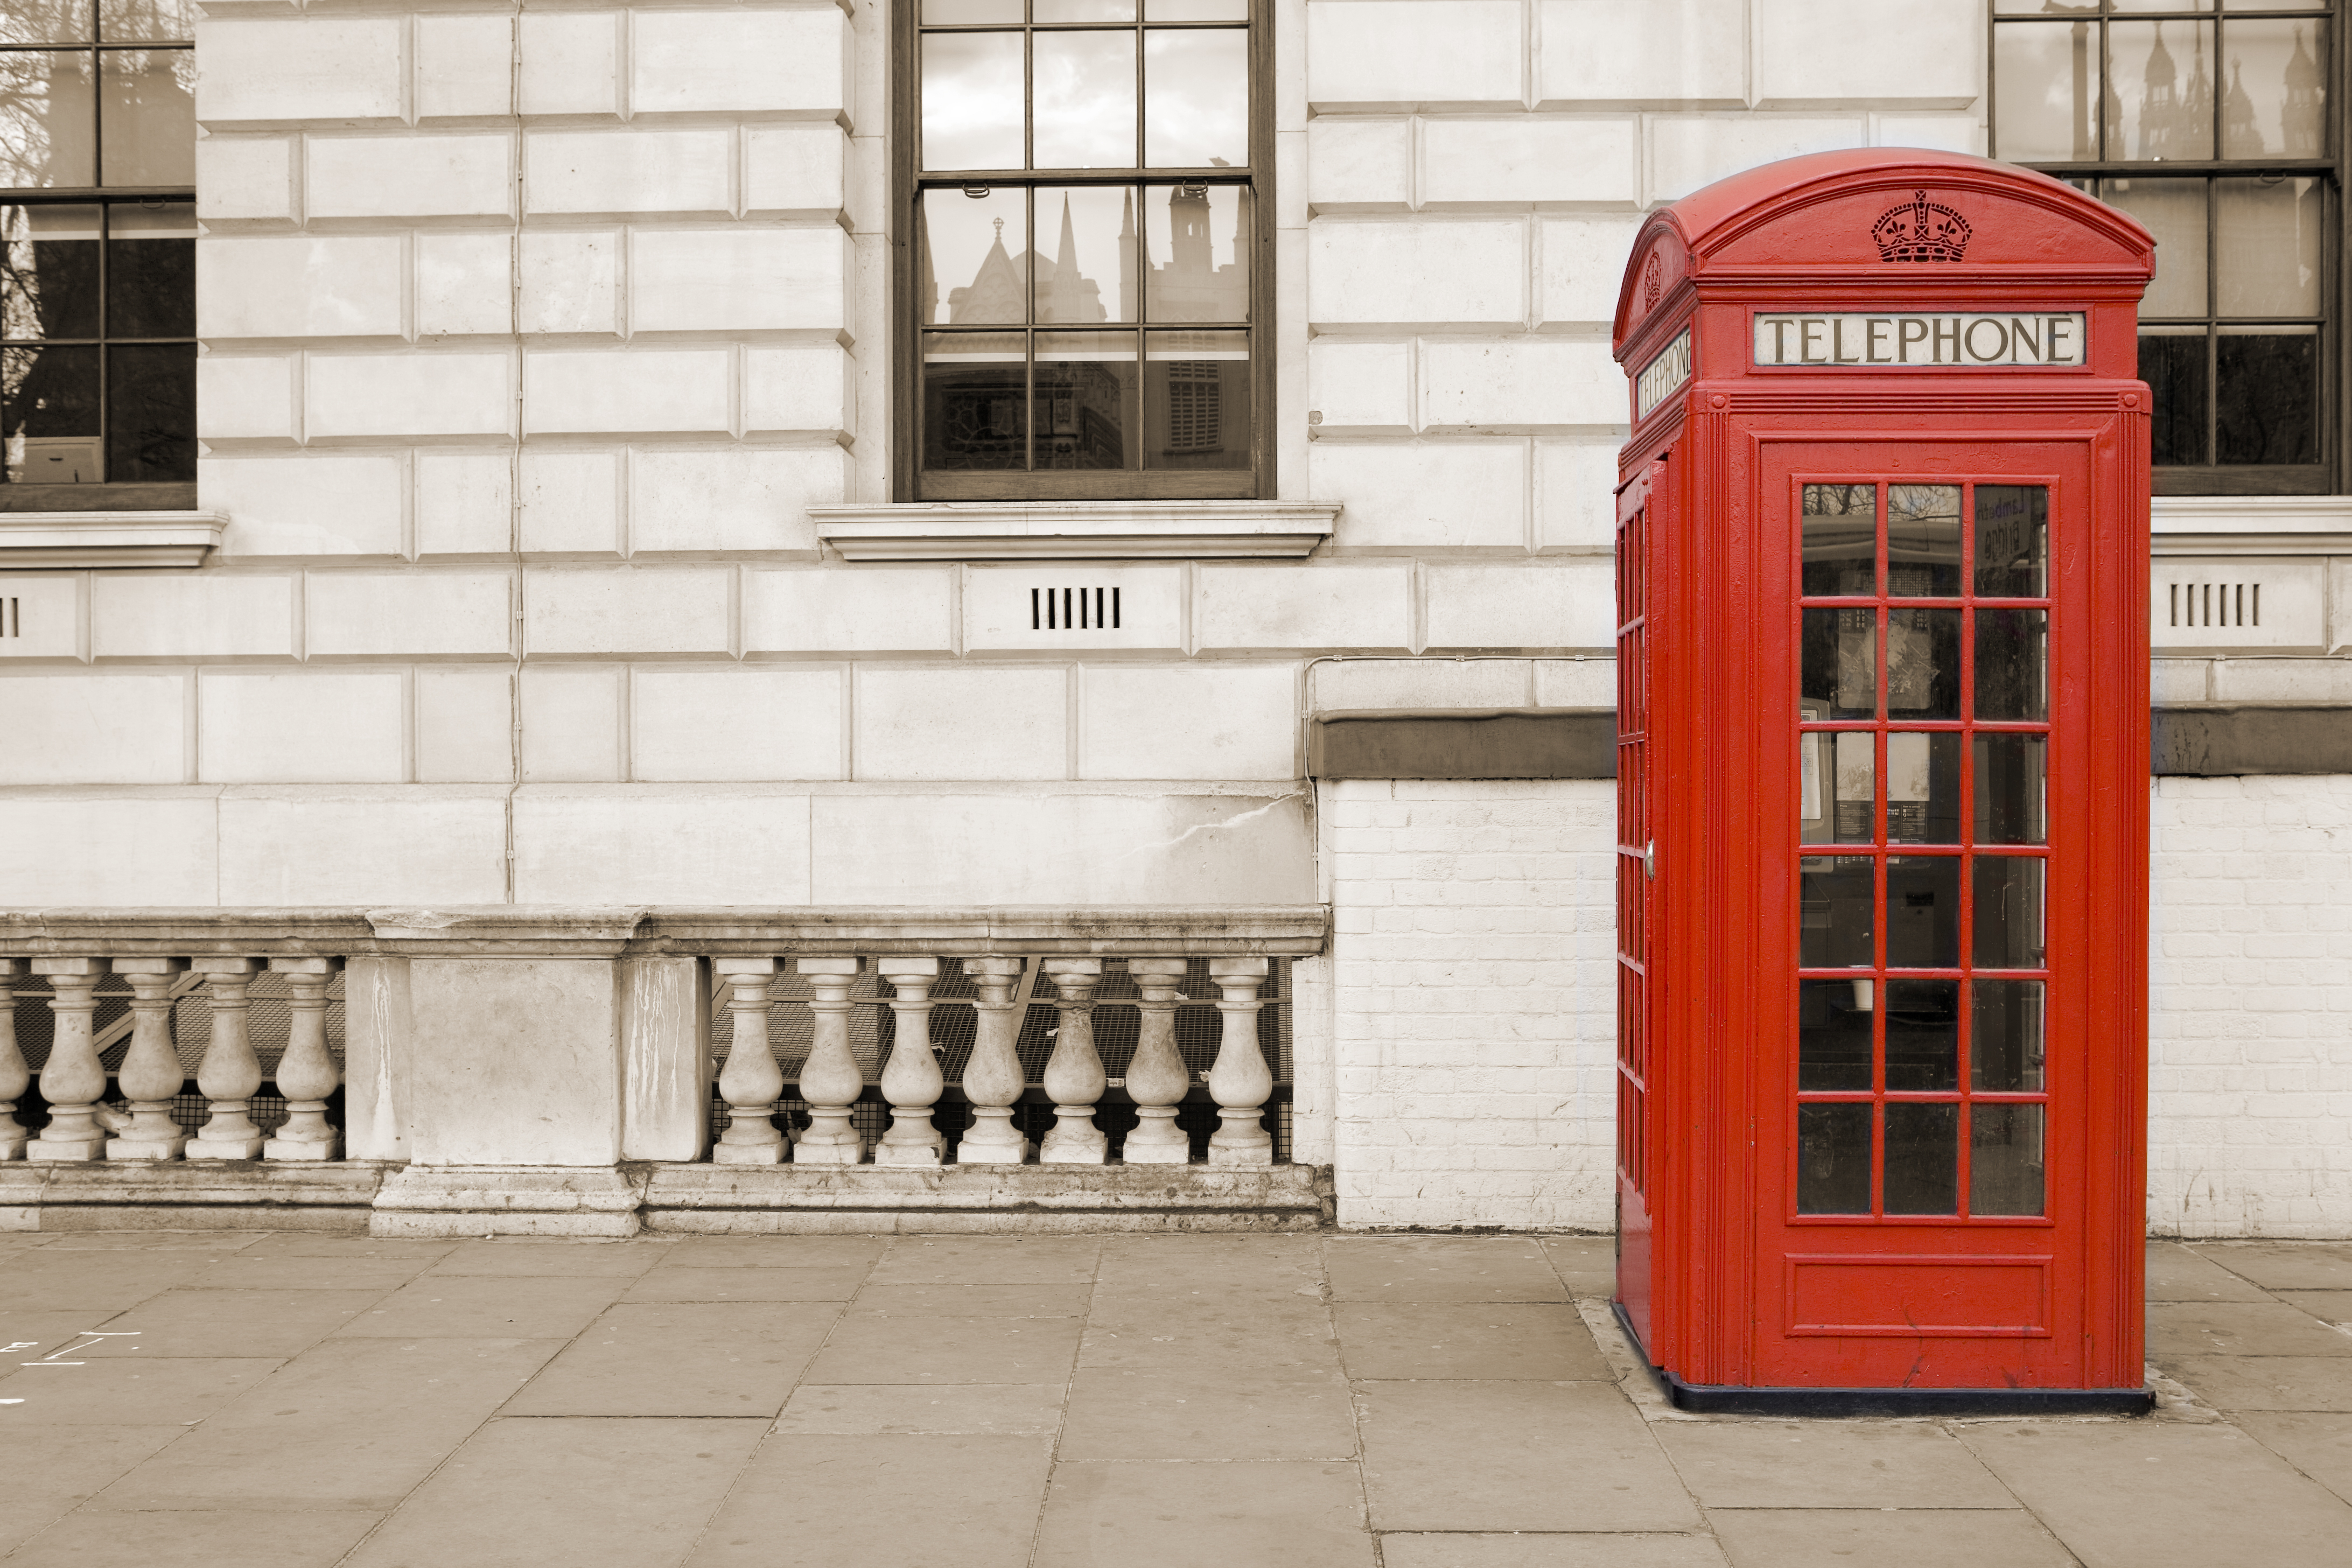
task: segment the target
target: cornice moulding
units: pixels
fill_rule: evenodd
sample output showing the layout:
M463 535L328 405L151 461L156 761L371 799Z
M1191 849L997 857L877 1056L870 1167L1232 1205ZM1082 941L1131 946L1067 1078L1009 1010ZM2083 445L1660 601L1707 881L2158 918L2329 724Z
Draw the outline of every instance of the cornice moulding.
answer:
M845 559L855 561L1302 558L1329 538L1340 508L1337 502L1258 501L930 503L826 506L809 509L821 541Z
M2214 497L2210 496L2158 496L2152 500L2152 549L2156 556L2245 555L2250 556L2352 554L2352 496Z
M0 513L0 570L43 569L193 568L200 566L219 545L227 518L213 511L28 512Z

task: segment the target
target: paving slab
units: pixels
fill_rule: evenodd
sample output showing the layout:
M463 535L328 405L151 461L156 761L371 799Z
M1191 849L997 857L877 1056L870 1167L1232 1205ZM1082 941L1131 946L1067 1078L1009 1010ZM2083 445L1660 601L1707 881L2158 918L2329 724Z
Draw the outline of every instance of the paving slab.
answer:
M1570 1292L1539 1245L1526 1238L1347 1237L1331 1238L1325 1247L1325 1260L1333 1300L1406 1302L1551 1302L1570 1300Z
M1439 1534L1391 1533L1380 1537L1384 1568L1726 1568L1726 1558L1713 1536L1651 1533L1558 1534L1454 1532Z
M55 1252L134 1252L143 1256L163 1256L191 1252L222 1255L242 1251L259 1244L266 1233L242 1230L174 1230L128 1229L55 1233L47 1245Z
M2275 1298L2326 1323L2352 1328L2352 1289L2336 1290L2283 1290L2274 1293Z
M281 1511L341 1508L383 1510L393 1507L563 1346L562 1341L331 1339L283 1365L263 1386L205 1421L202 1429L132 1469L101 1495L103 1507L129 1510L222 1508Z
M2189 1356L2173 1361L2166 1369L2201 1400L2221 1411L2280 1411L2352 1412L2352 1360L2341 1356L2292 1357Z
M2147 1343L2148 1358L2167 1366L2185 1357L2352 1356L2352 1335L2333 1328L2295 1307L2277 1300L2256 1302L2151 1302L2147 1310Z
M1065 1398L1063 1385L1050 1384L910 1385L824 1385L803 1384L793 1394L773 1427L776 1432L808 1435L1054 1435L1062 1426Z
M857 1268L871 1268L891 1244L882 1237L845 1236L807 1236L803 1237L690 1237L677 1238L665 1262L673 1267Z
M1063 1461L1245 1461L1284 1459L1354 1460L1358 1445L1348 1384L1339 1375L1268 1383L1205 1367L1191 1373L1171 1374L1096 1369L1080 1371L1071 1384L1058 1454Z
M467 1441L350 1559L350 1568L416 1568L423 1564L497 1564L500 1568L646 1568L675 1563L718 1509L765 1430L764 1420L498 1419Z
M1733 1568L1817 1568L1826 1563L1901 1564L1903 1568L2074 1568L2075 1559L2030 1514L2021 1510L1999 1510L1779 1509L1710 1510L1710 1520Z
M14 1258L0 1272L0 1309L50 1311L119 1311L205 1275L226 1254L215 1249L175 1249L153 1252L117 1249L90 1250L43 1247Z
M1095 1568L1107 1563L1150 1563L1154 1568L1374 1568L1373 1542L1364 1528L1363 1489L1354 1463L1270 1462L1219 1466L1210 1472L1196 1465L1076 1463L1057 1464L1038 1532L1034 1568Z
M677 1267L665 1260L635 1279L621 1299L629 1301L740 1301L782 1302L812 1301L845 1302L856 1294L867 1273L866 1267Z
M1616 1254L1614 1237L1603 1236L1553 1236L1543 1237L1540 1243L1557 1275L1575 1297L1608 1300L1615 1292Z
M86 1356L209 1357L261 1355L283 1358L295 1356L383 1299L381 1291L230 1291L213 1289L176 1289L164 1292L105 1321L102 1337L79 1353Z
M2177 1242L2152 1240L2145 1244L2147 1301L2261 1301L2267 1299L2261 1289L2191 1247Z
M267 1233L241 1253L244 1258L304 1258L415 1259L428 1265L464 1243L458 1240L384 1237L300 1232Z
M395 1253L296 1254L274 1253L239 1254L197 1272L184 1281L187 1289L251 1291L323 1290L336 1291L371 1289L389 1294L415 1279L436 1261L436 1253Z
M509 1238L461 1241L427 1268L426 1276L467 1275L520 1278L559 1276L635 1278L663 1260L675 1245L666 1240L643 1238L624 1240Z
M808 1381L824 1384L1067 1383L1076 1352L1084 1321L1071 1318L906 1319L844 1317L806 1373Z
M1365 1480L1375 1530L1386 1531L1693 1531L1700 1526L1699 1513L1654 1440L1650 1427L1612 1384L1465 1381L1360 1383L1357 1399Z
M1053 1455L1049 1437L1024 1436L818 1436L778 1433L764 1440L686 1563L692 1568L1027 1568Z
M79 1426L183 1425L198 1422L255 1386L280 1364L278 1358L224 1358L48 1360L0 1379L0 1400L20 1401L7 1409L10 1423L34 1429Z
M22 1363L39 1360L87 1339L86 1329L101 1328L121 1314L109 1309L42 1310L0 1308L0 1375L13 1373Z
M1087 1285L978 1285L972 1284L901 1285L869 1284L858 1293L851 1312L857 1317L930 1318L935 1317L1084 1317L1087 1311L1092 1293Z
M0 1554L32 1537L189 1430L185 1426L139 1426L34 1428L0 1417L0 1478L5 1478L5 1507L0 1507Z
M1402 1303L1342 1301L1332 1308L1342 1359L1349 1376L1359 1379L1443 1378L1569 1380L1607 1379L1612 1375L1577 1309L1569 1303Z
M2120 1420L2102 1423L1990 1423L1967 1425L1958 1435L2086 1568L2210 1568L2223 1563L2318 1564L2341 1562L2346 1542L2352 1539L2352 1508L2294 1470L2247 1435L2227 1426Z
M2352 1503L2352 1413L2245 1413L2235 1423L2263 1446L2338 1497Z
M1092 1284L1102 1244L1099 1237L948 1237L897 1239L875 1267L868 1282L877 1285L995 1284Z
M1088 1317L1077 1364L1085 1368L1160 1372L1173 1375L1206 1367L1266 1380L1325 1377L1341 1369L1329 1309L1321 1303L1262 1298L1254 1301L1205 1303L1157 1302L1138 1306L1130 1299L1097 1304Z
M83 1510L65 1517L35 1536L6 1560L9 1568L334 1568L383 1517L373 1512L337 1511L277 1515L264 1521L242 1513L198 1511L121 1514Z
M571 1416L776 1417L803 1371L840 1315L834 1303L615 1303L546 1365L502 1410L508 1415Z
M579 1333L629 1287L627 1278L561 1276L519 1279L500 1277L436 1276L403 1286L335 1331L334 1337L568 1339Z
M1267 1235L1264 1236L1160 1236L1113 1237L1105 1241L1097 1279L1097 1292L1106 1295L1166 1296L1262 1294L1321 1298L1323 1237L1312 1235Z
M2016 1509L2016 1499L1967 1448L1935 1424L1883 1420L1798 1421L1723 1419L1659 1423L1653 1430L1685 1485L1707 1510Z
M2352 1243L2290 1242L2262 1242L2192 1243L2195 1251L2267 1290L2352 1289Z

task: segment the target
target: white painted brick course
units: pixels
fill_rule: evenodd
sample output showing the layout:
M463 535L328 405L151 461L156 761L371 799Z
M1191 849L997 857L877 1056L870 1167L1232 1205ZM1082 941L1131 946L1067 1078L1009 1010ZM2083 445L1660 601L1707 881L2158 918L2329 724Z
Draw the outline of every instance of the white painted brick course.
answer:
M355 137L310 137L306 141L304 181L306 211L312 217L384 218L414 216L508 216L514 209L514 140L502 132L475 133Z
M725 346L693 349L527 352L524 357L524 430L528 434L727 433L731 416L734 355Z
M1323 117L1309 121L1307 132L1307 198L1317 211L1372 210L1403 208L1412 198L1412 121L1399 118Z
M416 236L416 331L422 337L509 333L513 328L512 239L504 234L425 232Z
M1547 103L1580 106L1738 108L1745 101L1748 0L1644 0L1636 11L1615 0L1539 0L1535 12L1542 40L1538 61L1538 97Z
M1517 105L1521 100L1522 12L1516 0L1313 0L1307 6L1307 99L1318 110L1355 106L1473 107L1492 104Z
M1965 107L1982 91L1985 32L1981 13L1941 0L1751 0L1757 51L1757 88L1759 107L1810 107L1831 101L1870 101L1902 107ZM1900 58L1899 68L1890 69L1891 57Z
M404 778L404 679L399 671L260 671L207 670L198 679L198 780L209 784L290 783L399 783Z
M398 16L284 18L231 17L199 22L194 33L201 67L196 84L196 117L205 124L258 121L324 122L395 119L402 113L403 19Z
M618 111L620 41L625 14L612 12L554 13L525 11L520 19L520 112L527 116L566 114L611 114Z
M1625 421L1624 378L1604 342L1534 337L1494 342L1427 342L1421 349L1422 425L1426 429L1548 429L1599 427L1604 434Z
M69 795L19 795L0 798L0 880L18 905L142 905L211 906L219 902L216 803L210 794L131 795L87 787Z
M1327 435L1343 432L1404 434L1412 429L1413 416L1411 346L1404 342L1369 342L1328 338L1310 341L1307 350L1309 408L1320 416L1319 431Z
M617 333L621 327L618 276L623 237L617 228L525 233L521 237L519 299L520 330L526 333Z
M1232 664L1203 662L1168 667L1101 665L1082 668L1078 776L1086 779L1289 780L1299 776L1297 667L1291 664Z
M1591 214L1543 219L1539 229L1540 260L1538 281L1538 321L1548 329L1572 326L1607 331L1613 319L1624 268L1641 223L1640 216Z
M839 780L843 775L845 672L837 667L814 670L737 668L713 671L640 669L633 675L631 777L643 782L684 781Z
M506 783L514 777L512 712L514 672L509 668L425 668L415 671L415 776L420 783Z
M306 374L306 430L309 437L510 436L513 431L513 356L504 352L310 356Z
M845 204L845 173L849 140L835 125L787 123L750 126L744 135L745 186L744 205L750 215L824 217L838 213Z
M853 260L851 240L836 225L810 227L640 230L632 234L629 276L630 319L635 331L686 331L837 330L849 324L847 289Z
M1535 444L1537 521L1539 549L1614 552L1616 447L1604 440L1580 441L1539 441Z
M1430 329L1517 326L1528 315L1525 231L1519 221L1317 221L1308 228L1308 310L1311 322L1318 328L1378 325ZM1381 5L1410 4L1412 0L1381 0Z
M0 747L0 785L89 784L177 784L185 778L186 674L110 673L14 674L0 676L0 710L6 713L7 742ZM0 849L0 865L14 858ZM6 821L5 806L0 806L0 824Z
M781 789L681 785L640 785L602 789L527 788L515 798L516 900L578 904L602 899L649 904L802 905L809 899L810 830L807 797Z
M1610 647L1613 642L1613 565L1600 561L1538 565L1431 564L1424 569L1428 646L1432 648Z
M419 453L415 465L415 520L416 552L422 557L504 552L513 548L513 459L507 453Z
M1423 124L1421 195L1423 207L1635 203L1639 193L1638 125L1632 117L1563 118L1522 116L1507 118L1436 118Z
M220 904L257 906L501 903L505 899L505 805L500 791L384 786L318 792L250 786L225 791L217 805Z
M1717 180L1759 164L1804 153L1857 147L1865 144L1865 121L1858 114L1848 116L1660 116L1650 121L1650 196L1654 202L1674 201Z
M837 344L809 347L746 349L745 355L744 426L752 433L850 434L855 428L856 363Z
M526 664L520 672L521 776L524 782L616 781L624 777L625 740L622 710L628 671L614 666L581 668Z
M1331 566L1202 566L1198 573L1197 637L1201 648L1403 648L1411 636L1411 567L1401 564Z
M534 215L656 212L719 213L730 212L733 137L723 129L528 130L524 136L526 211Z
M521 457L520 533L524 551L536 553L618 553L620 550L620 501L622 455L616 452L527 451Z
M855 669L854 774L860 780L1059 780L1068 776L1068 672L1061 667L1001 665L911 668L864 664Z
M1526 443L1503 441L1389 444L1318 441L1309 447L1309 493L1343 502L1334 542L1348 548L1526 548L1528 487Z
M296 413L297 362L289 356L237 356L207 353L196 361L199 433L205 440L253 439L292 441L300 437Z
M847 459L838 447L809 448L730 448L717 450L635 449L629 458L629 535L631 554L656 552L816 551L818 542L806 508L843 500Z
M305 640L310 657L495 657L510 655L512 644L512 579L507 571L468 570L421 572L313 572L306 574Z
M290 655L294 650L294 613L299 579L291 575L229 574L135 575L99 574L91 584L92 653L95 658L223 658Z
M1986 152L1985 126L1980 110L1935 114L1877 114L1873 119L1872 144L1891 147L1925 147L1983 156Z
M2238 658L2215 659L2210 667L2213 700L2225 702L2352 705L2352 660L2336 658Z
M952 569L852 566L846 568L748 572L744 583L744 647L747 654L830 652L944 652L951 648Z
M416 79L415 101L419 118L503 117L512 112L514 22L509 15L424 15L415 17Z
M393 455L234 457L215 455L199 464L199 505L231 519L224 536L225 552L232 556L396 554L401 547L404 482L402 460Z
M1601 656L1568 659L1539 659L1535 662L1535 701L1537 706L1613 710L1616 700L1616 663L1613 657Z
M201 220L285 220L293 216L292 140L281 137L209 136L195 142L197 215Z
M528 651L534 654L728 654L731 568L667 566L605 568L531 568L525 573L525 634Z
M838 9L829 6L756 11L638 11L632 14L631 105L635 113L785 111L811 115L846 114L851 103L852 42L848 19Z
M1391 659L1328 660L1314 665L1307 674L1310 711L1322 712L1388 709L1482 709L1526 707L1532 701L1530 661L1523 659Z
M215 236L199 239L196 297L198 334L208 339L250 337L398 336L402 331L403 244L397 237Z

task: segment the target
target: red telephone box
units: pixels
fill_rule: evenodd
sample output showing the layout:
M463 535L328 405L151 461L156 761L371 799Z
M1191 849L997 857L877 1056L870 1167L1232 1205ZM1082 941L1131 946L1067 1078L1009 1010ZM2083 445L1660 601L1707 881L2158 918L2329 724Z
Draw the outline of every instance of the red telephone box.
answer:
M2137 378L2136 305L2154 269L2151 237L2130 218L2051 178L1960 154L1880 149L1793 158L1723 181L1652 216L1634 246L1613 336L1634 395L1619 500L1619 1311L1680 1405L1698 1409L1899 1413L2147 1409L2142 1362L2148 644L2149 391Z

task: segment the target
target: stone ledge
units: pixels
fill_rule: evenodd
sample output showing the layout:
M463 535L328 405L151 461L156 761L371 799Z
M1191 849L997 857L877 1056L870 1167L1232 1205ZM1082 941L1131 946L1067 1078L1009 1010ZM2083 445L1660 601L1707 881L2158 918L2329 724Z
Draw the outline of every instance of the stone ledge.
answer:
M812 507L808 510L822 542L850 561L1303 558L1331 535L1340 507L1333 502L1239 500L906 503Z
M299 1163L255 1160L147 1164L129 1163L75 1164L14 1162L0 1165L0 1231L257 1229L363 1232L386 1173L399 1171L398 1164L357 1161Z
M669 1164L648 1167L644 1224L650 1232L699 1234L873 1233L877 1232L1252 1231L1318 1229L1332 1223L1335 1187L1326 1166L991 1166L908 1168Z
M0 570L45 569L197 568L218 547L227 520L222 514L191 510L0 511Z

